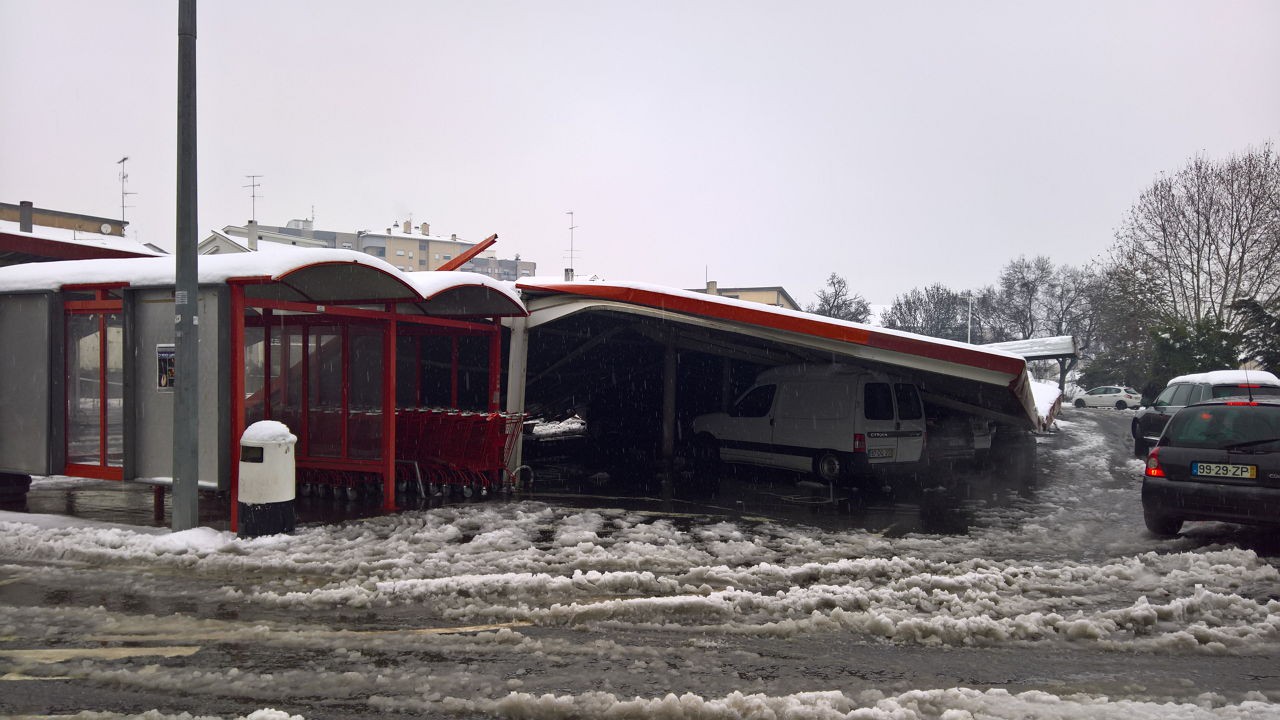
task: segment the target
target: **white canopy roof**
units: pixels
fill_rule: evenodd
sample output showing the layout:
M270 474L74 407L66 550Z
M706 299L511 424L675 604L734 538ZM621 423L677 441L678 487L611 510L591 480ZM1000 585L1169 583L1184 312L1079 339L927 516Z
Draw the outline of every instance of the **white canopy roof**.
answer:
M197 274L199 284L216 284L239 278L268 278L280 282L290 282L314 267L359 266L385 278L380 287L385 288L390 280L404 289L391 294L364 298L371 301L381 298L401 302L430 302L448 294L457 296L459 291L472 300L481 296L497 301L504 311L472 313L498 315L525 314L524 306L515 290L507 284L477 273L459 272L433 272L403 273L379 258L352 250L303 248L265 243L257 252L197 256ZM175 285L176 265L173 255L156 258L107 259L30 263L0 268L0 292L56 291L67 285L126 283L131 287L164 287ZM312 283L307 290L315 300L329 299L322 284ZM351 288L329 288L339 297L350 295ZM453 303L454 309L441 314L458 314L459 303Z

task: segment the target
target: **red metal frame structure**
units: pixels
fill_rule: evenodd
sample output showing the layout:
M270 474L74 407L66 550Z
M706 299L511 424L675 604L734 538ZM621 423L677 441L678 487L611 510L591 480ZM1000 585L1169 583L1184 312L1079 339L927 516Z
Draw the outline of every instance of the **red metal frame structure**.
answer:
M123 301L119 296L112 297L112 291L125 287L128 283L105 283L86 285L65 285L62 289L68 292L85 292L93 294L93 300L69 300L64 303L64 313L67 317L77 315L96 316L98 328L98 450L99 462L93 465L68 461L64 463L64 472L69 475L119 481L123 479L123 465L111 466L109 458L109 437L108 328L107 319L110 314L120 314L123 310ZM63 401L64 428L71 428L71 419L69 409ZM64 363L64 376L71 379L70 356L69 352ZM71 439L69 431L65 440L69 444Z
M457 408L459 367L457 335L481 335L489 337L489 385L486 397L489 412L497 411L500 403L501 327L499 320L471 321L397 312L396 303L382 303L382 309L291 301L246 298L247 287L276 281L268 277L230 279L230 339L233 358L245 358L246 314L251 308L263 314L251 324L262 327L264 347L271 348L274 328L297 328L302 334L301 373L302 386L296 394L300 398L297 461L298 468L380 476L383 509L395 509L397 446L397 337L446 332L451 337L450 404ZM350 332L352 328L377 328L381 338L381 365L378 369L381 385L380 437L376 457L353 457L351 436L351 366ZM338 452L336 457L318 455L311 446L312 433L310 395L312 353L311 329L317 326L336 327L340 336L341 393ZM246 428L245 364L242 360L231 365L231 437L237 440L230 449L232 529L238 528L238 440ZM287 391L290 373L289 344L281 342L283 357L279 363L281 387L276 389L269 355L265 355L264 387L261 398L264 419L273 419L273 393ZM422 368L421 344L413 353L417 367ZM415 398L418 394L419 372L415 374Z

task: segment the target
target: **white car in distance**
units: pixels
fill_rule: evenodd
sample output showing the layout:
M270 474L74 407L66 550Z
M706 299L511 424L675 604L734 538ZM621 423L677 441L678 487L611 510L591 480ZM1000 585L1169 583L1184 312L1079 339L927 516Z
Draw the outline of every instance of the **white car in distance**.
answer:
M1141 406L1142 397L1138 391L1130 387L1120 386L1102 386L1091 389L1081 396L1076 397L1073 403L1076 408L1093 407L1112 407L1118 409L1137 408Z

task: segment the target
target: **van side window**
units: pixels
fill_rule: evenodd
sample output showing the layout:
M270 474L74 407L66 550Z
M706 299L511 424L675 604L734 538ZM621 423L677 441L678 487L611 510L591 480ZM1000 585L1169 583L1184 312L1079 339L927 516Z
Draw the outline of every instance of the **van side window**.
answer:
M1173 386L1171 387L1167 387L1156 399L1152 405L1156 407L1170 406L1172 397L1179 386Z
M897 403L899 420L913 420L921 418L923 414L918 394L915 385L907 383L895 383L894 388Z
M869 382L864 385L864 415L867 420L894 420L894 413L892 397L889 383Z
M733 417L763 417L768 414L772 406L777 385L762 385L751 390L738 401L728 414Z

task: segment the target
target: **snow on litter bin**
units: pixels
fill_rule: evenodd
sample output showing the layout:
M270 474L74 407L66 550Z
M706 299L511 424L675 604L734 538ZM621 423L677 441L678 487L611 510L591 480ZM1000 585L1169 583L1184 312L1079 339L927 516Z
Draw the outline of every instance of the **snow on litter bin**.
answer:
M252 424L243 433L240 444L239 481L238 489L239 537L251 537L279 533L291 533L295 527L295 458L294 447L297 439L285 424L275 421L260 421Z

